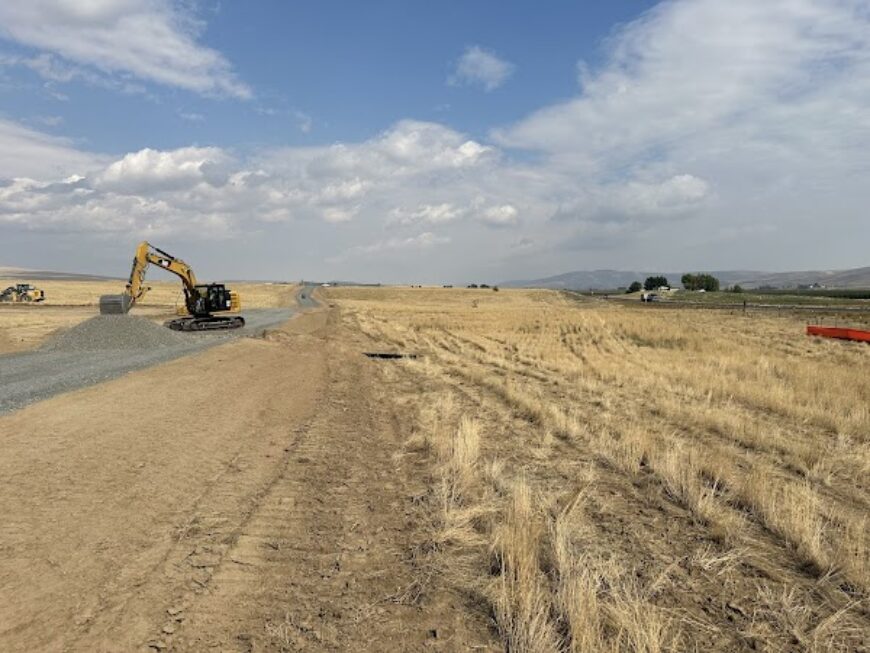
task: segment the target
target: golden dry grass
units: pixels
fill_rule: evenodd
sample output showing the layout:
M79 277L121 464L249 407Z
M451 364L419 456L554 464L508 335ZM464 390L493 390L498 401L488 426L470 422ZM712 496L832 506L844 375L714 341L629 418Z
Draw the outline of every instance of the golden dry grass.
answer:
M327 293L351 321L382 346L425 355L403 369L420 387L421 432L438 470L441 496L439 546L464 560L455 581L484 598L507 648L512 651L790 650L853 650L868 645L870 572L867 525L870 471L870 348L862 344L806 338L801 317L702 310L662 310L574 301L554 292L335 288Z

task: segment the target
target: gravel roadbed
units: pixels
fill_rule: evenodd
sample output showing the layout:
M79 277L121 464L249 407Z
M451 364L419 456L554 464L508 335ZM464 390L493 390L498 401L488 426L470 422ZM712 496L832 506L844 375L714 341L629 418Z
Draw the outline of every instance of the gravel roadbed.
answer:
M72 328L47 342L36 351L0 356L0 415L52 396L112 379L131 371L141 369L181 357L242 337L255 337L287 320L298 311L288 309L255 309L244 311L246 326L241 329L203 334L177 333L143 318L128 316L97 316Z

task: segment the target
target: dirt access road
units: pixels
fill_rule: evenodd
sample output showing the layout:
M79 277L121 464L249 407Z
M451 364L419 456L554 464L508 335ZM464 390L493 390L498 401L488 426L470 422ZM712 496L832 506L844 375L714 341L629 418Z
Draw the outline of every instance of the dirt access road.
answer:
M373 368L380 364L359 354L373 343L340 324L336 309L308 311L258 339L243 339L43 401L0 417L0 649L7 651L71 651L454 650L491 644L486 624L471 621L460 599L446 589L430 593L424 605L409 598L419 573L410 554L424 537L415 497L421 482L405 458L394 455L403 426Z
M164 334L171 344L159 346L141 346L134 340L119 348L107 347L100 341L106 334L106 329L98 330L96 336L83 347L64 347L64 334L49 341L45 347L32 351L4 355L0 355L0 414L66 392L111 379L134 370L142 369L224 343L229 339L262 335L264 331L285 321L297 311L292 308L252 309L246 312L246 325L239 329L201 334L182 334L169 331L155 325L151 329ZM115 321L116 332L124 321L132 320L126 331L146 318L131 318L127 316L102 316L98 319Z

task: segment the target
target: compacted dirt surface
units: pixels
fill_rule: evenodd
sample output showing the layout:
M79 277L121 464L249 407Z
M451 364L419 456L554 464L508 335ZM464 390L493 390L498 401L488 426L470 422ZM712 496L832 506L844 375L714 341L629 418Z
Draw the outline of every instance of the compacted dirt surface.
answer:
M493 642L489 625L448 588L432 587L420 597L420 569L413 556L427 536L417 498L423 490L411 462L396 453L404 427L374 369L379 363L360 355L372 343L342 324L336 309L314 309L257 338L240 339L93 386L60 395L0 417L0 644L2 651L265 651L326 650L383 651L489 649Z

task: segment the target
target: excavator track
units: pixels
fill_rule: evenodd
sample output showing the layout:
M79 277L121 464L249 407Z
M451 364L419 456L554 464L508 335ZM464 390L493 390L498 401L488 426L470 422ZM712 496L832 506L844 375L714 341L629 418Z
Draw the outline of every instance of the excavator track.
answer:
M190 317L178 318L165 322L164 325L172 330L190 332L197 332L232 329L244 327L245 323L244 317L239 316L223 317L215 316L207 317Z

